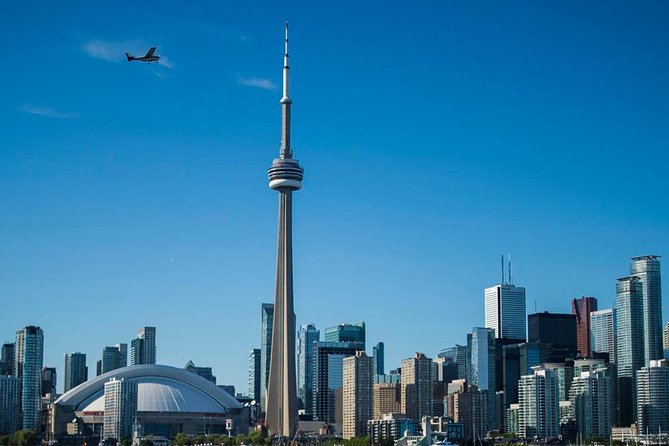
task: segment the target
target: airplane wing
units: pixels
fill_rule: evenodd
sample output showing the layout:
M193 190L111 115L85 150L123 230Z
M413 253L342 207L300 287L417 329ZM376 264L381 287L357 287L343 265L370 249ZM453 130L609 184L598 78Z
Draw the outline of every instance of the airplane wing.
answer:
M145 57L153 57L156 49L156 47L153 47L149 49Z

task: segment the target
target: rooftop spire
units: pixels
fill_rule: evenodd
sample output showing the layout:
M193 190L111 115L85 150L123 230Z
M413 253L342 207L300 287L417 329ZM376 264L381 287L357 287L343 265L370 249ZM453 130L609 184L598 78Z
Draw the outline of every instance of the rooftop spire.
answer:
M280 154L281 158L292 158L292 150L290 146L290 108L292 101L289 95L289 70L288 37L288 21L285 24L285 46L284 55L283 78L283 95L281 99L282 109L282 141Z

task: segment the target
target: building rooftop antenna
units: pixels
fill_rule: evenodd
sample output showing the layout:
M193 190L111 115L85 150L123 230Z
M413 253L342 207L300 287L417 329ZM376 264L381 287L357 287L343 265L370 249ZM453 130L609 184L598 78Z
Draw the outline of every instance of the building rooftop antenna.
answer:
M504 256L502 253L501 258L501 285L503 285L505 284L505 280L504 263Z
M513 285L513 281L512 266L511 254L508 254L508 268L509 284L512 285Z

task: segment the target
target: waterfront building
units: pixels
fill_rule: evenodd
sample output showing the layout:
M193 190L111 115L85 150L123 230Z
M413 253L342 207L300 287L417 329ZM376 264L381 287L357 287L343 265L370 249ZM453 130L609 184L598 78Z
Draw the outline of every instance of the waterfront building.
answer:
M12 434L20 429L21 423L20 415L21 403L21 380L15 376L4 376L0 375L0 435L5 435Z
M313 398L312 409L313 419L329 423L333 423L340 418L340 412L336 400L337 395L342 393L343 383L343 359L348 356L354 356L358 350L363 350L364 344L352 342L329 342L319 341L314 344L314 366L312 380Z
M102 358L99 362L96 372L97 376L119 368L127 367L127 344L121 343L114 346L103 347Z
M603 369L599 371L585 371L574 377L570 390L569 397L572 413L572 417L575 421L577 431L582 438L598 437L609 438L611 433L613 402L613 385L612 380Z
M662 302L661 285L660 256L648 255L647 256L633 257L630 264L630 276L638 277L643 303L644 365L649 365L650 361L663 358L662 337Z
M104 384L104 417L103 440L114 439L120 443L120 440L125 438L130 439L132 436L132 430L133 424L137 417L138 393L138 386L137 382L121 378L119 379L113 377Z
M384 375L385 371L384 362L385 362L384 343L379 341L373 348L373 357L374 371L374 375Z
M551 344L551 362L563 362L568 359L577 357L576 316L572 314L567 314L543 312L528 315L528 342L538 342L546 344Z
M526 331L526 301L525 288L516 286L509 284L499 284L489 288L486 288L484 293L485 305L485 327L495 330L495 338L511 340L516 343L524 342L527 338Z
M272 344L272 338L274 311L274 304L267 303L263 303L261 307L261 365L260 370L261 378L260 399L259 401L262 409L264 410L266 405L266 394L268 382Z
M39 433L41 402L41 373L43 365L43 356L44 336L41 327L28 326L16 331L15 354L15 373L21 380L21 422L22 429L28 429Z
M652 360L649 365L642 368L637 372L637 423L639 431L645 434L650 433L656 434L662 432L666 434L669 430L669 363L665 360Z
M424 416L431 416L433 408L433 378L432 374L433 368L431 358L427 357L424 353L416 352L414 357L402 360L401 365L401 391L402 413L418 424Z
M591 312L590 316L591 336L591 348L593 353L604 353L608 354L609 362L616 363L615 346L615 316L613 308L610 308Z
M532 375L526 375L521 377L519 385L519 395L518 434L524 438L544 438L558 436L560 432L560 418L557 377L552 370L542 369L536 369Z
M345 323L330 327L324 329L324 342L353 342L360 343L364 346L366 342L366 326L364 321L353 323Z
M183 368L189 371L189 372L194 373L206 379L216 385L216 378L213 374L212 368L208 367L196 366L191 359Z
M86 365L86 354L78 352L74 353L68 353L65 355L64 368L64 393L84 382L88 379L88 369Z
M403 437L408 433L410 436L415 435L416 431L415 426L415 422L402 414L394 413L383 414L382 418L376 418L367 422L367 431L373 445L378 444L384 439L390 439L397 440Z
M580 357L589 357L592 355L591 340L591 320L590 316L592 312L597 310L597 298L584 296L580 298L572 300L572 313L576 318L576 331L577 351Z
M260 376L261 364L261 349L251 349L249 352L248 365L249 369L248 382L248 393L250 398L258 403L260 400L260 393L261 381Z
M635 395L635 372L644 366L644 348L643 295L641 291L642 285L639 278L634 276L619 278L616 288L616 302L615 306L616 322L616 355L617 377L617 394L616 398L617 410L615 424L619 426L628 426L635 421L636 414Z
M156 327L143 327L138 330L136 338L131 341L130 365L151 364L156 364Z
M373 358L366 355L364 351L357 351L355 355L344 358L343 363L343 401L342 405L343 419L343 439L349 439L355 437L363 437L367 436L367 423L372 417Z
M313 359L314 343L320 341L320 332L314 324L307 324L301 326L298 332L297 382L298 402L305 413L312 414L312 403L313 393L312 389Z

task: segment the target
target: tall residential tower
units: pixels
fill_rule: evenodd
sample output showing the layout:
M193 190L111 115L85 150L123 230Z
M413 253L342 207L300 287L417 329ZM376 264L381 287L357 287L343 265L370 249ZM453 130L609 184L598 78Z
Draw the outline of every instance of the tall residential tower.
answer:
M279 158L274 160L269 170L269 187L279 192L278 240L276 288L271 354L266 406L266 423L271 433L291 437L297 430L297 404L295 358L295 319L293 301L292 240L292 193L302 187L303 169L293 157L290 141L291 100L289 93L288 25L286 22L283 76L283 95L280 102L282 110L282 140Z

